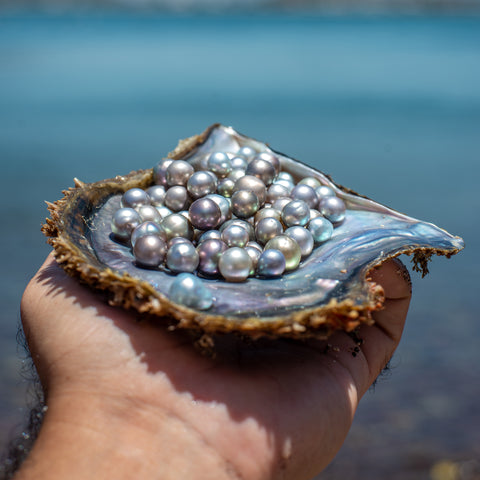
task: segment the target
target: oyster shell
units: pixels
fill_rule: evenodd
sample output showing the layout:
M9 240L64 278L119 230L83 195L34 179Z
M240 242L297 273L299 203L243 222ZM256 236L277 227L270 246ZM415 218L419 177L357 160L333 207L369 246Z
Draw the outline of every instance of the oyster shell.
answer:
M75 187L65 192L65 197L49 206L51 216L42 229L54 248L56 259L68 273L95 288L108 291L110 304L176 320L176 327L194 329L209 333L238 332L252 336L325 337L338 328L349 332L361 323L371 323L371 312L382 307L383 289L368 279L368 271L388 259L404 253L413 255L414 269L426 274L428 261L433 254L451 256L464 248L463 240L431 224L406 216L336 184L327 176L296 160L275 152L280 160L282 170L289 172L297 180L309 176L315 177L324 185L330 186L348 207L345 221L336 227L332 239L314 249L313 253L294 270L278 278L265 279L251 278L240 284L232 284L219 279L202 279L205 286L213 294L214 302L209 311L199 311L176 304L169 299L168 293L175 276L165 270L141 269L135 263L129 247L112 240L110 224L113 213L119 208L121 195L132 187L147 188L153 184L153 170L144 170L90 184L75 180ZM181 141L168 158L188 160L197 169L212 151L235 152L242 146L250 146L260 151L272 151L265 144L242 135L231 128L216 124L210 127L202 134Z

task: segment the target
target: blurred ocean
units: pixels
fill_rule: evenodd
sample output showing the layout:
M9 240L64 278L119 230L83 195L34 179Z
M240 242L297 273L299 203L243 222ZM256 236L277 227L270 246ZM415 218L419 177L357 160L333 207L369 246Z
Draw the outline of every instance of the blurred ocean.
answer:
M25 386L18 373L21 365L15 341L22 290L50 250L38 229L47 214L43 200L55 201L75 177L88 182L151 166L174 147L178 139L200 132L211 123L222 122L331 174L336 181L403 212L434 223L465 238L467 249L453 259L434 258L426 280L413 273L414 296L403 341L393 361L393 373L364 398L347 442L335 461L319 479L435 479L441 461L450 461L466 472L480 456L480 338L477 308L478 288L480 139L480 17L290 16L275 15L237 16L157 16L116 14L68 15L21 14L0 16L0 188L2 215L0 296L3 307L0 314L0 448L25 418Z

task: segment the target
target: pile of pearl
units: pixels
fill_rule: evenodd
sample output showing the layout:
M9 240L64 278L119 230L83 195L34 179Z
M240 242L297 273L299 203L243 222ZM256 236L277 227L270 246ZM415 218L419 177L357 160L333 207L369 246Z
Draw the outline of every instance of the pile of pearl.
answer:
M298 267L299 263L310 255L314 247L330 239L335 226L341 223L345 216L345 204L329 186L323 185L315 177L306 177L296 184L291 174L281 170L279 158L270 152L257 152L247 145L235 153L214 151L204 159L201 169L195 170L191 163L181 160L164 159L154 167L154 185L145 190L133 188L125 192L121 199L121 208L116 211L112 219L112 232L117 239L131 245L136 264L145 268L164 268L174 273L196 273L208 277L222 276L228 282L243 282L250 276L277 277ZM197 277L179 276L172 291L180 299L204 285ZM203 309L209 302L202 298L199 305L187 305Z

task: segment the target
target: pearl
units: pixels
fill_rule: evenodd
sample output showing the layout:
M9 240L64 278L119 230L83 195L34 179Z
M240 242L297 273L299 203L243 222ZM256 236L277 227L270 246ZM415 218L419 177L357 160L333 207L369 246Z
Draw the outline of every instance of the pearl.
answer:
M166 191L165 189L166 188L161 185L156 185L149 187L146 191L146 192L150 198L150 201L152 205L157 206L163 206L164 204L164 199Z
M256 249L261 252L263 252L263 247L258 243L253 241L249 241L246 246L247 247L251 247Z
M287 187L278 183L274 183L268 188L267 193L267 195L266 200L271 203L272 203L276 200L283 197L289 197L290 193L291 189L290 191Z
M189 198L187 190L184 186L177 185L169 188L166 192L164 202L166 207L170 208L172 211L177 212L185 209L189 202Z
M139 188L133 188L126 191L122 196L120 201L121 207L128 208L134 208L138 207L142 205L150 205L150 199L147 193L143 190Z
M318 210L314 209L310 209L310 220L315 219L313 218L321 217L322 215Z
M230 159L232 168L233 170L238 169L244 170L245 171L248 165L248 162L245 156L236 156Z
M171 248L173 245L183 243L187 243L191 245L193 245L193 243L189 240L183 237L174 237L170 239L167 244L168 248Z
M228 178L234 181L235 182L240 178L246 175L245 170L241 169L232 169L232 171L228 174Z
M157 235L148 234L137 238L133 248L133 254L137 263L145 267L158 267L163 261L167 250L167 246L164 240Z
M281 276L284 272L286 268L286 261L285 257L282 252L276 249L266 249L261 255L258 260L257 269L257 273L262 276L272 277L276 277Z
M280 250L283 254L285 258L286 262L286 271L292 270L298 267L299 263L301 259L301 251L299 246L295 240L285 235L281 235L269 240L265 246L265 250L270 249L275 249Z
M208 171L196 171L188 180L187 185L187 189L190 195L194 198L198 198L203 197L209 194L216 192L217 184L217 180L216 176L212 173Z
M296 241L300 248L302 258L308 257L311 253L313 249L314 245L314 240L311 232L307 229L303 227L299 226L294 226L285 230L285 234L291 238Z
M265 218L275 218L276 220L280 220L281 216L279 211L273 208L266 208L264 207L256 213L254 218L255 222L253 223L257 224L261 220Z
M269 163L273 166L275 171L275 175L277 175L280 171L280 162L277 156L270 152L261 152L254 157L254 160L258 159L261 160L265 161Z
M222 215L220 208L214 200L205 197L197 199L193 202L189 209L190 220L193 226L201 230L207 230L215 228L218 224Z
M160 223L162 219L161 215L155 207L151 205L143 205L136 208L136 209L140 216L143 222L150 221L158 223Z
M262 244L266 244L269 240L283 233L283 227L279 220L272 218L265 218L260 220L257 224L255 228L255 233L257 241Z
M167 167L166 172L166 181L169 186L186 186L189 178L193 175L194 171L193 166L189 163L183 160L175 160Z
M255 236L254 227L248 222L244 220L238 219L231 219L226 222L219 227L220 232L224 233L223 232L224 230L231 225L236 225L240 226L246 230L248 231L250 241L255 240Z
M303 200L311 208L315 208L318 203L318 198L313 188L305 184L300 184L295 186L291 192L291 198L297 200Z
M247 279L253 266L252 261L249 255L244 249L237 247L233 247L228 249L221 255L218 266L221 274L228 282L242 282Z
M189 220L182 215L178 214L171 214L163 219L161 225L166 234L168 240L174 237L178 237L178 236L186 238L190 240L193 238L193 228Z
M300 200L293 200L286 204L282 210L281 215L282 220L287 227L290 227L296 225L300 225L302 226L307 224L309 220L310 216L310 208L304 201Z
M315 190L317 188L321 186L321 184L319 180L313 177L305 177L298 182L298 184L304 184L309 186Z
M130 237L132 232L136 227L142 223L141 218L137 211L131 208L120 208L113 214L111 225L111 229L116 238L123 240L128 240Z
M207 240L212 239L221 240L221 232L218 230L207 230L209 231L202 232L198 239L198 245Z
M243 156L247 158L247 161L253 158L257 153L257 152L253 147L249 146L243 146L238 150L237 155L239 155Z
M311 220L308 225L308 229L311 233L315 244L323 243L331 238L333 234L334 228L330 221L323 217L318 217Z
M221 213L221 217L218 224L222 224L231 217L230 205L230 201L226 198L220 195L216 194L208 194L205 198L211 199L217 204L220 209Z
M166 187L167 185L166 175L166 171L168 167L174 160L168 158L160 161L153 169L153 176L155 184L160 185Z
M214 152L208 157L207 163L208 169L216 174L221 177L228 175L232 169L231 163L229 158L227 154L223 152Z
M275 200L272 206L274 210L276 210L281 213L283 209L286 205L292 201L293 200L289 197L282 197L276 200Z
M288 172L284 171L282 171L278 173L276 181L277 180L284 180L289 182L293 184L295 183L293 176Z
M346 209L345 202L344 204L343 200L337 197L325 197L320 201L319 205L319 209L322 215L333 223L339 223L343 221L345 217Z
M171 246L167 253L166 260L166 265L172 272L193 272L197 269L199 262L199 256L193 244L180 242L182 243L177 243Z
M244 247L248 243L249 239L249 234L247 230L241 226L233 224L225 228L222 232L222 240L230 247Z
M317 196L320 202L323 198L334 196L332 197L336 196L335 191L330 187L325 185L321 185L321 186L315 189Z
M295 186L295 184L294 183L287 180L280 179L276 179L278 180L275 180L274 185L280 185L284 187L288 191L288 195L290 195L291 192Z
M160 215L162 219L169 215L170 215L174 212L172 210L165 206L158 206L156 208Z
M248 165L245 174L254 176L260 179L266 185L270 185L273 181L276 175L275 167L268 161L263 159L256 156Z
M231 196L231 209L233 213L237 216L241 218L245 218L249 217L253 215L258 211L259 207L259 200L257 196L253 191L243 190L238 190Z
M180 305L199 310L206 310L212 307L213 301L213 297L211 293L200 279L194 275L189 273L180 273L175 279L170 286L168 295L171 300L172 301Z
M248 254L249 255L252 262L252 267L250 271L249 276L251 276L255 274L256 268L258 263L258 259L259 259L262 253L262 251L255 248L247 245L244 249Z
M220 258L223 252L227 250L227 245L222 241L218 239L209 239L204 241L196 248L199 256L199 263L198 270L205 275L216 275L219 273L218 264Z
M160 225L151 221L146 221L139 225L132 231L130 241L131 245L134 246L138 238L142 237L146 235L156 235L166 242L167 238L165 233Z
M217 189L218 194L219 194L225 197L231 197L235 184L235 183L232 179L228 178L223 178L218 182Z
M258 178L250 175L246 175L235 181L234 192L242 190L252 191L258 198L260 206L264 205L266 198L266 187L264 183Z

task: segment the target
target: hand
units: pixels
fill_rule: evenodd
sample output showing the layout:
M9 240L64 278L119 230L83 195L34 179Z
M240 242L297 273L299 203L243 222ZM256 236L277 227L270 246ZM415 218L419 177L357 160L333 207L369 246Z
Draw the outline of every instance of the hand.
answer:
M330 462L341 446L350 427L358 402L391 357L400 339L410 300L410 285L400 262L390 260L372 274L372 278L383 286L386 294L385 309L375 313L375 326L362 326L357 334L363 341L356 354L353 338L341 331L329 339L330 348L325 349L325 342L262 341L246 345L229 336L219 339L219 359L215 360L199 355L187 334L178 331L170 332L153 319L138 321L141 315L106 305L101 293L95 293L68 277L50 256L26 289L22 302L22 318L26 335L46 396L48 410L37 442L19 474L18 479L92 478L199 479L310 479Z

